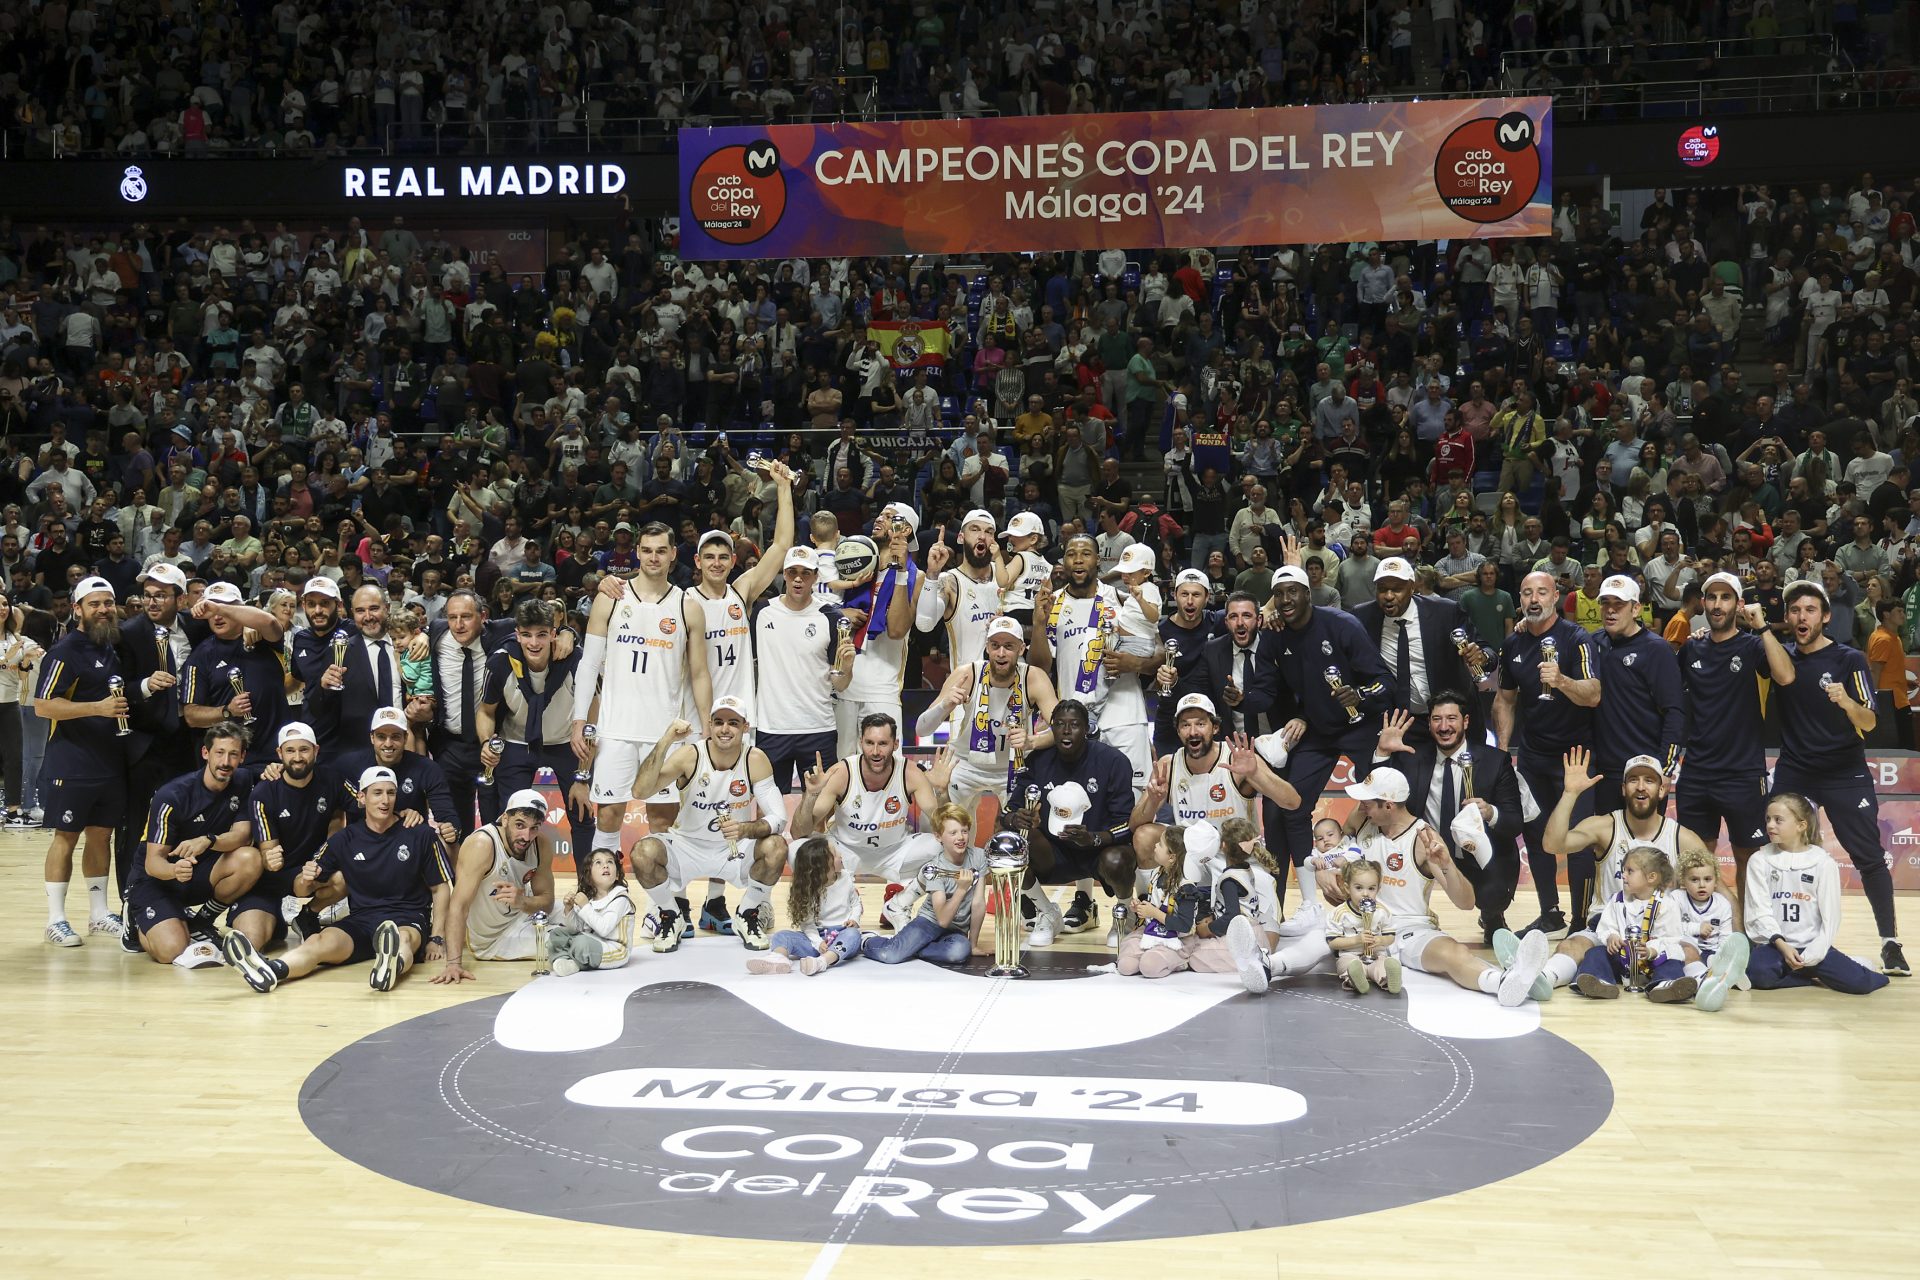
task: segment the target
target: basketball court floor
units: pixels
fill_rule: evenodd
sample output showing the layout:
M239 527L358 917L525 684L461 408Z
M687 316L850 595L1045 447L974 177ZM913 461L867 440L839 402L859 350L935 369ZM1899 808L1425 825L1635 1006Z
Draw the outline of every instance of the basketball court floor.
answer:
M1920 1270L1906 1215L1920 1166L1914 1083L1920 1064L1920 987L1905 979L1864 1000L1817 991L1733 995L1723 1013L1571 996L1516 1011L1422 978L1401 997L1345 995L1328 979L1295 980L1255 999L1230 976L1187 974L1156 983L1089 970L1111 958L1069 939L1037 957L1028 981L864 961L819 977L749 977L737 941L703 935L669 958L643 951L622 971L534 980L530 964L478 965L479 983L448 989L412 974L386 996L368 990L364 965L255 994L225 968L190 972L123 955L111 938L68 952L41 943L40 835L0 837L0 992L8 1011L0 1058L10 1089L0 1153L11 1171L0 1270L12 1276L555 1275L620 1266L712 1277L1036 1277L1329 1275L1536 1276L1724 1272L1914 1277ZM1871 955L1865 903L1850 896L1843 947Z

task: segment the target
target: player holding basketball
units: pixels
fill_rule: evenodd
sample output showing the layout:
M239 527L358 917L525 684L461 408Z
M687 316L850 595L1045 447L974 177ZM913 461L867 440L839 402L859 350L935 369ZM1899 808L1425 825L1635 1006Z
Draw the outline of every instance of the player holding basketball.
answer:
M955 759L952 749L942 747L929 770L911 766L901 753L897 724L885 715L869 715L861 726L858 752L826 766L818 756L803 776L803 794L793 816L793 835L797 839L823 833L842 860L858 874L871 874L897 885L913 885L921 868L941 851L937 834L913 831L913 815L929 816L946 803ZM882 910L882 920L897 930L914 916L914 893L905 890L888 896Z
M592 799L598 807L594 847L619 850L621 831L639 765L668 723L687 719L691 707L704 722L712 701L707 645L689 642L705 633L705 613L697 598L668 581L673 562L673 532L663 523L651 522L641 527L636 544L636 569L616 595L604 590L595 595L574 681L572 745L578 759L592 768ZM673 820L675 796L661 791L647 800L649 830L665 831ZM590 722L598 726L595 746L589 746L585 729Z
M391 769L375 765L361 773L357 784L365 816L330 837L320 854L306 865L294 884L296 896L309 896L321 882L331 881L349 902L349 915L277 958L263 957L247 934L237 929L226 935L225 958L256 991L267 994L284 981L304 977L321 966L373 961L368 983L376 991L390 991L418 956L430 961L442 958L444 939L439 936L449 904L449 873L443 845L433 828L402 826L396 807L399 785Z
M952 551L945 543L943 528L926 554L927 575L934 580L934 589L922 591L916 606L915 625L920 631L931 632L946 622L950 663L955 670L981 659L988 623L1001 613L1002 589L994 571L998 554L995 519L989 512L975 508L963 518L960 533L962 563L949 567Z
M1057 697L1045 669L1024 661L1026 645L1018 622L1002 615L988 623L983 659L953 670L941 692L915 725L923 739L950 717L948 744L955 757L950 788L951 802L973 814L981 797L990 793L1005 803L1014 758L1051 743L1049 719Z
M743 706L729 697L715 700L704 741L689 741L693 728L684 720L673 721L640 765L634 785L636 798L665 783L684 790L684 801L672 827L661 836L649 835L634 845L634 873L658 912L653 948L658 954L678 950L682 937L676 892L690 882L707 878L723 880L745 890L733 916L736 934L748 950L766 950L773 923L770 896L786 865L786 805L765 751L745 745L749 721Z
M463 966L465 947L470 940L476 961L528 960L537 954L533 915L550 911L554 902L552 842L541 832L547 816L546 801L539 791L529 788L512 793L498 819L479 828L462 842L457 854L450 910L446 920L445 967L430 980L435 984L456 984L476 976Z

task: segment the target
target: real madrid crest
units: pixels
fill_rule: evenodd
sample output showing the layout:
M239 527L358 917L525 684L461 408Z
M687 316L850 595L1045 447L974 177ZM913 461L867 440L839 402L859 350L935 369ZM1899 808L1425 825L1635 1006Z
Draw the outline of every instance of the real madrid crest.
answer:
M149 190L148 183L140 167L131 165L126 167L119 185L119 191L124 201L137 204L145 199Z

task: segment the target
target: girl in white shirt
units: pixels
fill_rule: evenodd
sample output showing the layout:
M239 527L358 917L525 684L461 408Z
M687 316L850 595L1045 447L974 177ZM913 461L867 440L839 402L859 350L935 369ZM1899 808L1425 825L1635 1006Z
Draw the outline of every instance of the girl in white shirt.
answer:
M622 967L629 957L625 929L634 909L617 850L597 849L592 852L576 892L567 899L556 920L549 925L546 936L552 974L565 977L579 971Z
M855 880L855 868L844 861L825 838L816 836L801 842L792 858L793 874L788 903L790 927L772 935L767 953L747 960L748 971L758 974L790 973L796 962L801 973L810 977L860 956L861 944L860 920L862 909Z
M1754 945L1748 972L1755 990L1821 985L1848 994L1870 994L1890 981L1833 947L1840 919L1841 893L1838 871L1829 853L1813 842L1817 829L1811 804L1798 794L1782 793L1768 803L1765 820L1769 842L1748 861L1744 899L1745 931Z

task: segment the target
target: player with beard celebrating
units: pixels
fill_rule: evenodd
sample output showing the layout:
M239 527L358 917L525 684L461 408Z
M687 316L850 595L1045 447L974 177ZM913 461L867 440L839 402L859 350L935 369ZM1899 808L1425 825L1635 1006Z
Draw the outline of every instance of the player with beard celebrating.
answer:
M1681 826L1699 835L1704 842L1716 843L1724 820L1735 861L1734 890L1737 904L1743 900L1746 864L1751 855L1767 842L1764 824L1766 766L1763 730L1763 680L1784 687L1795 682L1794 661L1772 633L1759 604L1743 604L1743 585L1737 576L1722 571L1707 578L1701 596L1708 632L1691 636L1680 652L1680 670L1691 713L1683 769L1677 791L1676 814Z
M253 844L260 849L264 867L261 878L236 904L237 914L252 909L268 910L278 921L284 900L293 894L299 870L318 854L328 837L346 825L348 804L341 779L334 770L320 764L317 737L309 725L297 721L281 727L277 741L278 770L254 783L249 798ZM314 896L288 924L286 939L292 947L320 933L319 912L339 899L339 888L325 881L314 888Z
M111 911L107 895L111 833L121 820L126 800L125 740L116 730L131 714L115 648L118 632L115 590L105 578L87 577L74 586L72 600L79 628L60 637L45 655L34 696L36 714L51 723L42 768L46 824L53 832L45 859L45 880L49 915L44 937L54 946L79 947L84 942L66 918L65 899L72 872L74 847L85 833L82 865L87 884L90 933L121 935L123 921Z
M874 574L870 609L855 630L857 648L847 688L835 698L837 738L841 757L856 750L862 726L870 716L883 715L898 723L902 717L902 691L909 638L919 595L923 595L928 580L911 560L911 540L917 524L911 510L892 504L874 521L873 535L879 554Z
M1173 610L1161 618L1158 629L1167 651L1166 661L1155 672L1159 695L1154 726L1154 749L1157 757L1166 755L1180 744L1175 728L1174 709L1187 694L1210 694L1209 669L1203 659L1203 646L1212 638L1226 633L1223 621L1206 609L1211 587L1205 573L1187 568L1176 575L1173 587Z
M1043 668L1023 661L1025 642L1018 623L1005 616L993 619L987 628L983 659L953 672L939 695L917 721L916 729L923 739L952 716L947 743L955 758L949 790L951 801L973 816L981 796L994 793L1005 805L1014 759L1051 742L1050 717L1057 698L1052 682Z
M1491 711L1497 747L1514 753L1516 768L1537 803L1537 816L1523 824L1529 867L1542 912L1521 934L1540 931L1558 939L1568 930L1568 919L1560 909L1557 886L1558 864L1542 838L1548 814L1559 801L1564 773L1562 762L1565 752L1592 741L1592 710L1566 696L1566 681L1592 679L1594 671L1590 632L1560 615L1561 592L1551 574L1533 571L1522 579L1519 592L1521 617L1513 632L1502 642L1498 658L1499 685ZM1593 854L1584 849L1569 858L1569 883L1592 882ZM1592 800L1583 793L1569 819L1576 823L1589 816Z
M1181 749L1157 759L1146 794L1133 810L1134 846L1141 871L1156 867L1155 856L1167 827L1153 820L1163 804L1171 804L1171 824L1180 828L1207 821L1217 827L1233 817L1255 822L1259 796L1265 796L1283 811L1298 808L1302 798L1290 783L1274 774L1244 733L1224 742L1216 741L1220 720L1208 696L1196 693L1181 698L1175 715ZM1207 885L1215 878L1213 869L1199 864L1190 856L1182 872L1182 884Z
M467 837L458 850L450 908L446 918L445 966L430 981L435 984L455 984L475 977L463 964L466 943L471 940L476 961L531 959L536 953L536 933L533 917L550 909L554 900L552 843L541 831L547 815L546 802L538 791L528 788L513 792L499 817Z
M1095 736L1127 757L1133 769L1133 788L1136 798L1145 791L1153 759L1139 675L1157 670L1164 663L1165 647L1157 639L1151 653L1135 655L1113 651L1114 624L1119 602L1112 589L1098 581L1099 555L1094 539L1079 534L1067 543L1062 559L1067 581L1061 590L1044 589L1036 596L1030 650L1032 665L1052 671L1054 688L1087 706Z
M307 689L339 688L345 676L345 666L335 655L356 639L358 633L344 620L339 588L332 580L317 573L308 578L302 590L301 601L307 628L295 632L291 652L292 671ZM357 743L342 743L338 699L306 698L301 709L318 740L321 755L331 760L343 749L352 749Z
M963 518L960 534L962 562L949 568L951 549L945 544L943 528L927 553L927 573L934 581L934 590L922 590L916 605L915 626L922 632L932 632L944 621L947 625L950 668L957 670L980 661L985 644L987 624L1001 613L1001 587L994 571L998 557L995 520L988 511L975 509Z

